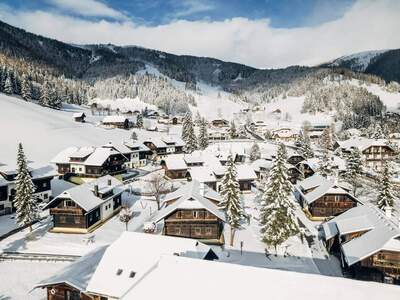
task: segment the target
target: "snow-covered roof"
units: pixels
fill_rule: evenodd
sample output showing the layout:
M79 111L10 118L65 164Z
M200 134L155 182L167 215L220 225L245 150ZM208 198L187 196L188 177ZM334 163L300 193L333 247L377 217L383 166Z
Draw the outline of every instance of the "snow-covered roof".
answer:
M73 113L72 117L75 118L80 118L85 116L84 112L76 112L78 113Z
M363 231L368 231L358 237L351 240L341 245L346 262L350 266L381 250L388 250L400 252L400 231L399 226L395 220L387 218L383 212L371 204L365 204L353 208L323 224L323 228L326 239L330 239L336 235L341 235Z
M187 168L186 162L185 162L183 154L172 154L165 158L164 161L167 168L167 169L172 170L186 170Z
M211 249L210 247L194 239L182 238L132 232L123 232L119 238L108 247L89 282L87 288L87 292L119 299L132 287L138 284L156 267L159 260L162 255L176 255L200 259L204 259ZM150 297L146 297L142 299L147 299Z
M255 174L254 170L251 166L247 165L238 165L236 166L237 172L237 178L239 181L242 180L253 180L257 179L257 175Z
M105 123L124 123L127 119L129 122L129 119L127 117L119 115L113 115L111 116L107 116L103 118L102 122Z
M51 286L64 283L80 291L85 291L88 285L90 279L94 273L108 246L102 246L90 252L64 268L59 272L54 275L39 282L34 288L42 287Z
M95 151L95 148L90 146L88 147L81 147L79 148L74 152L69 155L69 157L78 158L84 158L88 156Z
M152 271L137 284L132 286L127 293L122 296L121 300L142 299L166 299L185 300L189 298L193 300L204 300L206 294L212 295L211 299L259 299L264 298L288 300L288 299L305 300L310 299L310 294L317 299L332 300L342 299L363 300L381 299L390 300L397 300L400 292L400 287L373 282L357 281L343 278L264 268L260 268L229 263L198 260L182 257L164 255L159 261Z
M262 168L265 169L269 170L272 167L273 163L273 162L268 160L262 159L256 159L258 160L253 161L251 165L254 171L260 171Z
M51 158L51 163L58 163L60 164L65 163L69 163L71 155L79 150L79 147L73 146L65 149L60 152L52 159Z
M321 175L317 173L297 183L297 187L298 187L302 190L308 190L316 187L319 186L324 183L327 179Z
M225 221L225 216L223 212L211 201L200 193L200 182L192 182L187 184L190 185L186 188L182 187L181 195L176 201L160 210L153 219L154 222L158 222L173 212L178 209L205 209L220 219ZM175 199L170 197L172 195L166 195L166 199ZM175 197L179 194L175 191L172 196ZM212 199L217 200L215 194ZM211 195L210 191L208 195ZM204 186L204 191L206 191L205 188ZM163 201L166 202L166 200Z
M85 183L81 185L76 186L65 191L48 203L45 207L45 209L51 206L52 203L56 201L60 198L66 198L71 199L87 212L89 212L103 203L110 198L102 199L94 194L94 187L97 185L100 192L104 193L109 190L113 188L113 196L121 194L124 190L120 181L109 175L107 175L90 182ZM109 181L111 181L111 185L108 185Z
M388 145L388 141L385 139L371 139L363 137L353 137L344 141L337 141L338 144L341 149L349 151L352 149L357 148L361 151L363 151L367 149L372 146L388 146L389 148L393 148L389 145Z
M222 200L220 194L206 185L202 184L195 180L192 180L175 191L167 194L165 196L163 199L163 202L169 202L169 201L178 199L182 197L188 197L193 194L198 194L200 193L200 189L203 189L202 194L203 192L203 197L213 200L218 202Z
M216 182L217 180L213 171L213 169L212 167L204 166L200 166L198 167L193 167L188 170L192 179L198 181L202 183L212 182Z

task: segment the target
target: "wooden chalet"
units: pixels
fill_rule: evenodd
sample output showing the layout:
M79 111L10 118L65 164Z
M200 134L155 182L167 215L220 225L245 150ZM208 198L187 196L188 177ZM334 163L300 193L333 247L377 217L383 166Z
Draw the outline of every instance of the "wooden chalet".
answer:
M389 145L387 140L383 139L374 140L362 137L356 137L343 141L337 141L334 146L336 151L341 151L345 155L350 153L353 149L358 148L362 154L363 162L365 166L376 171L380 171L386 160L391 160L397 155L396 151L393 147Z
M77 112L79 113L75 113L72 115L72 119L73 118L75 122L79 122L83 123L85 122L86 114L83 112Z
M305 210L313 217L322 218L326 218L338 215L358 205L358 200L349 193L348 189L343 187L333 180L330 180L318 174L316 174L300 182L295 186L296 190L295 196L303 208Z
M65 191L47 204L44 209L49 209L50 214L53 218L53 232L67 232L84 233L92 231L96 226L105 221L119 211L121 204L121 195L124 191L120 181L109 175L107 175L90 182L72 188Z
M118 148L111 144L107 144L100 147L70 147L59 153L56 157L52 159L52 163L56 164L58 169L58 173L64 175L69 175L87 177L100 177L109 174L118 174L126 171L126 163L130 160L128 156L129 152L126 148L124 153L119 150Z
M174 192L167 194L163 200L163 207L153 220L156 223L164 221L164 235L192 238L212 241L215 243L223 243L223 225L225 221L225 217L222 211L217 206L221 199L219 194L205 185L195 181L191 181Z
M164 136L166 137L156 138L149 138L143 141L143 144L149 148L153 153L156 157L158 159L162 159L171 154L175 154L184 153L183 148L184 150L185 143L181 138L173 136Z
M281 129L273 130L272 133L272 137L275 141L282 142L295 142L297 139L299 135L299 133L290 128L279 128Z
M101 246L83 256L51 276L38 283L35 288L47 289L47 300L95 300L118 299L133 299L124 297L129 291L153 273L159 262L164 256L185 258L195 260L214 260L219 258L210 247L196 240L192 239L173 237L132 232L123 232L120 237L110 245ZM144 300L147 297L139 297Z
M223 119L215 119L211 121L212 126L217 127L227 127L229 126L229 122L227 120Z
M14 202L16 192L16 188L17 166L5 165L0 166L0 215L10 214L15 211ZM53 167L39 165L32 163L28 163L28 170L35 188L34 196L37 198L38 202L47 202L52 198L51 181L57 174Z
M107 116L102 120L102 124L105 126L113 127L123 129L128 129L132 127L132 124L128 118L124 116L120 115L114 115L112 116Z
M322 226L327 250L340 256L342 264L345 274L354 278L396 284L400 285L400 237L399 220L395 220L391 213L386 214L371 204L365 204L353 208L325 223Z

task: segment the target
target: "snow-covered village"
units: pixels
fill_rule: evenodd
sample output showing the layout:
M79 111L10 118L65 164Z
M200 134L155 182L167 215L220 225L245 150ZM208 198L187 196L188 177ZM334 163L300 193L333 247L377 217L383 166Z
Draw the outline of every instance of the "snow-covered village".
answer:
M400 299L400 71L400 2L395 0L275 1L229 1L224 0L156 1L73 0L39 0L31 2L4 0L0 9L0 300L25 299L39 300L228 299L308 299L312 296L326 300L347 299L351 300Z

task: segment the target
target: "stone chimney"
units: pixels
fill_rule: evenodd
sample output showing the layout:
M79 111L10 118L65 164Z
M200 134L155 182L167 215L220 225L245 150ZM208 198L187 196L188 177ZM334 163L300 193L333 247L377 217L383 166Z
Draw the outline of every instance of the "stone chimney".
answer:
M94 185L94 194L97 198L99 195L99 187L96 183L96 185Z
M386 206L385 209L385 214L388 219L390 219L392 216L392 207L388 206Z

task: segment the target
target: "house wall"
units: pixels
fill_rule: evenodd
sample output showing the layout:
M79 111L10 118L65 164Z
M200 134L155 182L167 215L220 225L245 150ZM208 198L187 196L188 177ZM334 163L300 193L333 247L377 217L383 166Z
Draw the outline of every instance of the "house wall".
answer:
M101 218L102 220L107 218L111 216L113 214L114 210L113 200L111 199L106 202L104 202L101 206Z
M65 284L58 284L60 285L56 285L48 287L47 288L47 299L50 300L78 300L76 299L83 300L92 300L92 298L80 292L80 291Z
M72 163L70 165L70 171L71 173L80 174L84 174L86 173L86 169L84 165L80 164L76 164Z
M383 276L389 276L400 280L400 252L388 251L382 250L370 256L360 262L361 267L369 268L377 270L383 274Z
M348 210L356 206L357 202L352 198L348 195L344 195L340 194L339 195L331 194L326 194L315 201L309 205L308 209L312 216L317 217L326 217L335 216Z
M222 225L220 220L216 216L204 209L199 209L195 210L178 210L173 213L164 219L164 234L166 235L200 239L219 239L221 235L222 229Z

